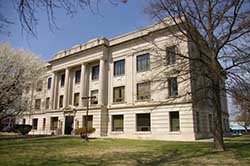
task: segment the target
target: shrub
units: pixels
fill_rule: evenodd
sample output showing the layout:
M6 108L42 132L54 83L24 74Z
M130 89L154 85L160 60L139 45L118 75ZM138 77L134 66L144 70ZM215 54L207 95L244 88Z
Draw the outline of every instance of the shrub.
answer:
M14 128L16 131L17 132L23 134L21 135L26 135L31 131L32 127L31 125L26 125L23 124L19 125L15 125Z
M85 127L81 128L75 129L75 133L76 135L80 135L80 137L84 139L85 138L87 134L90 134L95 132L95 128L89 127L91 128L86 129L88 128Z

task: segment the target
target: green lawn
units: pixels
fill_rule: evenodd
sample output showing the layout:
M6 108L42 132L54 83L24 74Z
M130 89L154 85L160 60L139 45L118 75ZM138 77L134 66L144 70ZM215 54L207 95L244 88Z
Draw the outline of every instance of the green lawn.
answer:
M203 165L216 165L220 166L225 165L239 166L243 165L250 166L250 137L243 137L228 139L226 141L227 152L215 152L212 148L212 143L198 142L178 142L156 141L133 140L123 139L94 139L87 143L78 138L63 137L65 138L36 139L16 140L0 140L0 166L10 166L14 165L18 166L27 165L55 166L62 165L67 166L90 165L109 165L113 166L118 165L124 165L128 166L135 165L147 166L170 165Z

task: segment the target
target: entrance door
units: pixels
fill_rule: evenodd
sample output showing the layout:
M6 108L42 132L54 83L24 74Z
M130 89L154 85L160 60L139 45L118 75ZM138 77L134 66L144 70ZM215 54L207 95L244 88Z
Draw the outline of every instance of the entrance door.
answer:
M66 116L65 119L65 130L64 134L66 135L70 135L73 129L73 121L74 117L72 116Z

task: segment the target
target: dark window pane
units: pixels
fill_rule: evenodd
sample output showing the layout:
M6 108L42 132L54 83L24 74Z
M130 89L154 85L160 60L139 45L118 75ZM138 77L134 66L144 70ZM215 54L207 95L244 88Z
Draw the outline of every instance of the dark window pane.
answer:
M50 129L52 130L56 130L58 127L58 117L51 117L51 122Z
M77 70L75 73L75 83L80 83L81 75L81 70Z
M52 78L50 77L48 78L47 89L51 89L51 82Z
M75 93L74 96L74 106L79 106L79 96L80 94L79 93Z
M92 69L92 80L98 80L99 78L99 65L95 66L93 66Z
M40 110L41 108L41 99L36 99L35 102L35 109L36 109Z
M112 131L123 131L123 115L113 115L112 118Z
M61 77L61 87L63 87L65 82L65 74L62 74Z
M91 92L91 96L94 96L96 98L94 99L91 100L91 104L94 105L98 104L98 90L92 90Z
M61 95L59 99L59 107L62 108L63 106L63 95Z
M79 104L79 93L75 93L74 96L74 106L78 106Z
M50 99L48 96L46 99L46 109L49 109Z
M180 126L179 122L180 124L179 119L179 112L175 111L177 112L170 112L169 116L170 114L170 131L180 131Z
M167 65L174 64L175 64L176 60L176 46L172 46L174 47L170 47L166 49L167 55L167 59L166 57L167 61Z
M175 77L173 78L169 78L168 81L169 92L169 96L177 96L178 94L178 87L177 78Z
M43 125L42 129L45 130L46 126L46 118L43 118Z
M123 75L125 74L125 60L121 60L114 62L114 76Z
M125 100L125 87L123 86L119 87L115 87L113 93L113 102L124 102Z
M140 72L150 70L150 57L148 52L147 54L145 54L137 56L137 72Z
M137 100L147 100L151 98L151 91L150 82L146 82L142 83L138 83L137 86Z
M93 126L93 115L88 115L87 122L89 124L86 124L86 116L83 116L83 127L87 127L85 126L88 125L88 128L92 128Z
M38 119L36 118L37 119L32 119L32 129L37 130L38 123Z
M151 130L150 125L151 121L150 123L150 113L145 113L147 114L136 114L136 125L137 131L149 131Z

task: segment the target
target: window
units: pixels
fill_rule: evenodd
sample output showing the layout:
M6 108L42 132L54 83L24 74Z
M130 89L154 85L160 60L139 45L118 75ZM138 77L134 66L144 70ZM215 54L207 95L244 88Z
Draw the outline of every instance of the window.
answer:
M123 118L124 120L123 115L113 115L112 118L112 131L123 131Z
M98 80L99 78L99 65L95 65L97 66L93 66L92 69L92 80Z
M41 108L41 99L36 99L35 102L35 109L40 110Z
M166 52L167 56L166 54L167 58L166 56L167 63L166 61L167 65L175 64L176 62L176 46L171 46L173 47L166 48Z
M137 56L137 72L148 71L150 68L150 57L148 52L147 54L145 54Z
M123 60L125 59L114 62L114 76L124 75L125 73L125 60Z
M46 126L46 118L43 118L43 125L42 130L45 130Z
M26 124L26 119L24 118L22 122L22 124Z
M62 74L61 77L61 82L60 80L61 87L63 87L65 83L65 74Z
M75 93L74 96L74 106L79 106L79 93Z
M88 115L87 121L88 125L87 123L88 127L88 128L92 128L93 126L93 115ZM86 116L83 116L83 127L86 127Z
M151 130L150 125L150 113L147 113L143 114L136 114L136 125L137 131L149 131Z
M168 81L169 92L169 96L173 97L171 96L177 96L178 94L178 89L177 78L175 77L171 78L169 78Z
M36 91L39 91L37 92L42 91L42 81L38 81L36 85Z
M209 132L213 132L213 123L212 114L209 114L208 116L208 120L209 126L208 124L209 130Z
M197 125L196 123L197 127L197 132L200 132L200 117L199 112L196 112L196 121Z
M50 99L48 96L46 99L46 109L49 109Z
M75 83L80 83L81 75L81 70L77 70L75 73Z
M28 93L29 93L30 89L30 86L26 86L25 88L25 92Z
M173 112L169 112L170 120L170 131L180 131L180 127L179 112L177 111Z
M138 83L137 86L137 100L147 100L151 98L151 94L150 93L151 89L150 86L150 82L145 82L143 83Z
M63 106L63 95L60 95L59 102L59 108L62 108Z
M56 130L58 127L58 117L51 117L51 124L50 129L52 130Z
M125 92L125 86L120 86L122 87L116 87L112 90L114 90L113 93L113 101L114 103L119 102L124 102L125 100L125 94L124 96Z
M37 130L38 123L38 119L36 118L34 119L32 119L32 129Z
M47 88L48 90L51 89L51 82L52 78L50 77L49 76L47 84Z
M91 100L91 104L94 105L98 104L98 90L92 90L91 92L91 96L95 96L96 98Z

